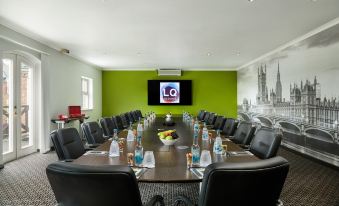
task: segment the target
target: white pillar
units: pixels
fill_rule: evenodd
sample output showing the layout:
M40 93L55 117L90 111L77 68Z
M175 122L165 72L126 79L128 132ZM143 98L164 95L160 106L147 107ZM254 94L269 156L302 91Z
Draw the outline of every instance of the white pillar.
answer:
M3 162L3 130L2 126L3 126L2 120L3 110L2 100L3 98L2 89L0 89L0 118L1 116L0 121L0 169L2 169L4 167ZM3 77L2 79L3 71L3 61L2 63L3 56L3 52L4 51L0 50L0 76L1 74L0 83L0 88L2 88L2 83Z
M40 89L41 87L40 94L41 107L40 118L40 125L41 125L39 133L41 138L40 137L39 145L40 151L41 153L45 153L49 151L50 149L50 135L49 137L50 129L50 120L51 122L49 107L49 75L49 56L45 54L41 54L41 59L40 80Z

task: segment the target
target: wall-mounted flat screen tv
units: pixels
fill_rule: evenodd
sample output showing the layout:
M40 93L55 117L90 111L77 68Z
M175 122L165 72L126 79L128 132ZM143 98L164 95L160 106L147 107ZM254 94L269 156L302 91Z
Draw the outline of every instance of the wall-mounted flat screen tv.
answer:
M148 80L148 105L192 105L192 81L190 80Z

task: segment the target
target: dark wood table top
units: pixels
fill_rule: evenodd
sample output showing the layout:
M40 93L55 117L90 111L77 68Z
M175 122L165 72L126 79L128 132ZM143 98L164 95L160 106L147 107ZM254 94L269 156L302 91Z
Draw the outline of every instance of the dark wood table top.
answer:
M187 168L186 155L190 150L193 140L193 129L184 123L181 118L175 118L176 125L169 127L162 124L164 119L158 117L155 122L150 127L145 129L143 133L142 144L144 151L153 151L155 158L155 168L149 168L139 177L138 181L145 182L199 182L202 180L195 175ZM93 155L84 155L73 161L73 163L85 165L127 165L127 153L134 153L135 142L129 142L125 141L124 151L120 155L119 157L113 157ZM208 142L201 140L201 133L199 139L200 150L206 149L211 150L212 162L217 162L221 161L226 162L240 162L259 161L257 157L249 155L243 156L235 156L215 155L213 152L213 141L210 145ZM176 129L179 139L173 146L164 146L157 134L162 129L167 130L172 129ZM243 149L230 141L223 141L223 144L227 144L227 151L242 151ZM107 141L95 149L99 151L109 151L111 141ZM127 131L123 131L119 133L119 137L127 138ZM177 146L187 146L187 149L178 149ZM215 131L210 131L210 132L214 138L216 135Z

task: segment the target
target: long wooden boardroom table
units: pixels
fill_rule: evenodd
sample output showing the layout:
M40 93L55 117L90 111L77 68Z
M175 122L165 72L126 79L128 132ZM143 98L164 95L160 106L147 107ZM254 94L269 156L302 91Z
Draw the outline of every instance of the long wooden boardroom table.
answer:
M143 131L142 144L144 151L153 151L155 158L155 168L148 168L137 180L141 182L201 182L203 178L199 178L197 175L193 174L187 166L186 153L190 152L190 150L193 140L193 130L178 117L173 119L176 124L170 127L163 125L164 119L157 117L153 123ZM134 153L135 142L129 142L125 141L124 149L119 157L110 157L107 155L84 155L73 161L74 164L89 165L127 165L127 153ZM201 134L200 132L199 139L200 150L206 149L211 151L212 162L242 162L259 161L259 159L253 155L242 155L236 156L217 155L213 154L213 142L205 141L201 141ZM178 141L172 146L165 146L158 137L157 133L168 129L175 129L179 137ZM243 151L242 148L230 141L224 141L222 143L227 145L227 151ZM108 141L94 149L100 151L109 151L111 141ZM126 138L127 134L127 131L123 131L119 133L119 138ZM180 146L187 146L187 149L180 149ZM215 137L216 133L211 131L213 138Z

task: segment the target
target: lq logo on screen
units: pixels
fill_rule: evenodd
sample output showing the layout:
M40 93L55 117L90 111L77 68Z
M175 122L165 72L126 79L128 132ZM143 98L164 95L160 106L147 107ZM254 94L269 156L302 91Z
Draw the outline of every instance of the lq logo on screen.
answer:
M160 103L180 103L180 86L179 82L160 82Z

